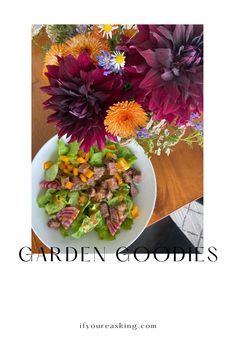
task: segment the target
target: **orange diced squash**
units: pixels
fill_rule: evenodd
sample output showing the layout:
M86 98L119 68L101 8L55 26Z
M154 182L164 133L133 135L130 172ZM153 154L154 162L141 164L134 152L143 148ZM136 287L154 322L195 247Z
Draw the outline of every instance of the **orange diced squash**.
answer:
M106 157L109 158L111 158L111 160L114 156L114 154L110 152L108 152L107 154L106 152Z
M123 180L119 173L115 173L114 177L115 177L118 183L118 185L121 185L123 182Z
M71 189L73 187L73 183L69 181L65 183L64 187L67 189Z
M63 171L65 167L65 163L63 162L62 161L59 165L59 169Z
M82 205L86 203L87 201L87 197L85 195L81 195L79 198L79 204L83 204Z
M112 150L116 150L116 148L115 144L110 144L112 145L106 145L106 148Z
M79 175L77 174L79 173L78 168L74 167L73 170L73 175L75 176Z
M87 178L82 174L79 175L79 176L82 182L85 182L83 183L87 182Z
M135 205L132 207L131 214L133 218L135 218L139 216L139 210L137 205Z
M51 167L52 163L52 162L53 161L49 160L43 163L45 164L43 165L44 169L45 170L49 169Z
M69 157L68 157L64 155L60 155L59 158L59 160L65 162L65 164L69 164L70 162L70 161Z
M90 156L89 151L88 153L86 153L84 160L85 158L85 162L86 162L89 160Z
M116 165L117 169L121 171L125 171L129 169L129 165L127 161L122 157L118 159L116 163Z
M92 177L94 174L94 172L92 170L88 169L84 174L88 179Z
M78 157L77 160L78 163L85 163L85 159L82 157Z
M67 168L70 173L73 169L73 165L71 164L70 163L67 167Z

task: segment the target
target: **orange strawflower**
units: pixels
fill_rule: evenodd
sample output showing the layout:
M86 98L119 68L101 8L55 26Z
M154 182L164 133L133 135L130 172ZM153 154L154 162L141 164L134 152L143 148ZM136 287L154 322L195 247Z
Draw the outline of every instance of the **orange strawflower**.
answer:
M147 122L147 117L146 113L140 105L134 101L128 102L129 101L124 101L115 104L109 108L107 112L107 116L105 118L104 122L106 129L106 131L116 136L119 136L123 138L128 138L132 137L136 135L136 130L140 128L145 127Z
M109 51L108 41L103 39L103 40L98 39L98 38L91 33L86 33L84 34L79 34L71 38L66 41L67 51L67 55L71 54L75 57L77 57L85 50L93 61L95 63L97 63L97 55L101 55L101 50Z
M138 33L138 30L134 28L129 28L131 29L125 29L123 32L123 33L126 37L131 38Z
M58 63L57 56L62 57L66 55L66 51L67 49L65 45L66 44L56 44L52 45L46 54L44 60L43 73L43 77L46 78L45 73L47 70L46 66L49 65L58 65Z

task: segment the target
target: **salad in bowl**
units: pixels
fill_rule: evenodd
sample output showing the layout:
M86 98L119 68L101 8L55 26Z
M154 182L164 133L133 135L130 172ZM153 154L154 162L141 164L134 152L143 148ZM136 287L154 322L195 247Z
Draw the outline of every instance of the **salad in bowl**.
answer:
M69 237L77 239L93 230L97 233L99 239L106 240L114 240L121 230L129 230L132 228L134 221L139 215L139 207L135 201L136 197L139 193L139 184L142 178L140 170L132 166L137 159L134 153L128 148L112 142L107 141L105 148L101 151L94 145L87 154L81 149L78 142L68 143L61 139L57 141L57 158L53 160L48 160L43 163L44 174L44 178L40 183L40 192L37 198L37 203L39 208L44 208L47 218L47 224L49 228L58 230L63 237Z

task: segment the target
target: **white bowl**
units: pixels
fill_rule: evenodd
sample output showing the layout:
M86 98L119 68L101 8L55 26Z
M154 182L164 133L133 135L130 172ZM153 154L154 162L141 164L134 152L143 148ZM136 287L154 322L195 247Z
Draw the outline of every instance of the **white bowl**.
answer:
M43 163L49 159L56 160L57 156L57 135L52 138L39 150L32 163L32 227L35 233L42 242L48 247L58 247L61 253L65 253L67 247L74 247L79 254L82 247L91 247L85 251L92 254L95 246L103 253L105 248L106 253L115 253L119 247L127 247L137 239L147 225L152 215L156 199L156 179L152 164L145 154L141 146L134 141L126 146L138 157L134 167L140 170L142 174L142 181L138 186L139 192L138 196L133 199L139 208L139 217L135 218L132 230L122 230L113 241L109 241L99 239L98 235L94 230L78 239L68 237L64 238L58 230L52 229L47 226L48 218L43 208L39 208L36 201L37 197L40 192L40 183L44 178Z

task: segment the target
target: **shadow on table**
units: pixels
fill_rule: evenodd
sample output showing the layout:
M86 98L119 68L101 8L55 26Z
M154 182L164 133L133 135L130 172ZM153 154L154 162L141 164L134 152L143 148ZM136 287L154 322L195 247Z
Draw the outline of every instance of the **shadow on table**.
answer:
M128 247L128 253L134 253L135 249L137 253L145 253L144 247L149 250L150 253L166 253L168 249L169 253L183 253L183 249L185 253L200 253L198 249L193 245L185 235L177 226L169 216L161 220L146 228L143 233L139 236L137 240ZM203 198L202 198L197 201L203 205Z

